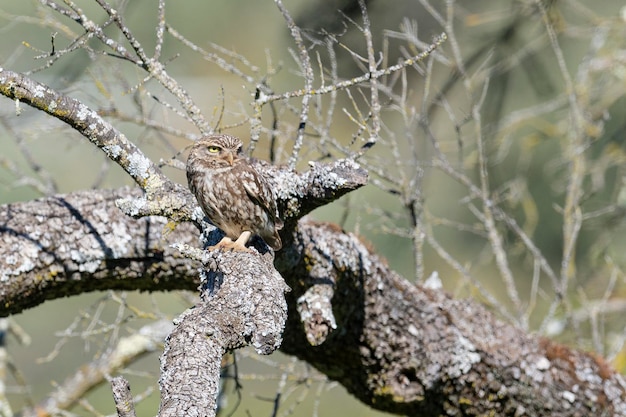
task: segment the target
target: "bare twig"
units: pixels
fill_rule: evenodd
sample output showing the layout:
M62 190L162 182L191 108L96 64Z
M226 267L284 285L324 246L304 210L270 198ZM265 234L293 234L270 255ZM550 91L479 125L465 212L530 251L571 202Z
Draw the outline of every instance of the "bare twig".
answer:
M370 101L369 105L372 123L372 130L366 144L362 149L362 151L373 146L378 140L381 128L380 115L381 107L378 92L378 78L372 78L369 80L370 84ZM364 0L359 0L359 4L363 20L363 29L362 31L365 38L367 49L367 54L368 72L371 74L376 72L377 68L377 63L375 55L369 18L367 11L366 5Z
M293 149L288 164L291 170L295 168L299 153L304 140L304 132L309 116L309 104L313 87L314 74L309 55L300 33L300 30L295 23L288 11L284 6L281 0L274 0L286 22L289 30L298 50L299 64L303 72L304 84L304 89L305 93L302 96L302 100L299 123Z
M260 104L264 104L268 102L283 100L296 97L302 97L307 94L316 95L323 95L333 91L341 90L367 82L374 78L378 79L384 76L391 74L404 68L413 65L417 62L421 61L427 57L447 39L447 35L443 33L434 38L433 42L430 47L416 55L405 60L395 65L369 73L330 85L309 91L303 89L286 92L282 94L262 94L258 100Z
M136 415L135 411L129 383L125 378L119 376L111 379L111 384L118 417L135 417Z
M535 4L541 13L542 19L558 64L559 69L564 82L570 108L571 127L568 131L567 157L570 162L568 181L565 202L563 209L563 236L564 242L559 287L555 289L559 295L563 296L567 290L569 283L575 275L575 249L577 240L582 224L582 211L580 204L583 190L582 185L586 168L586 159L584 154L586 138L584 134L584 127L585 121L582 109L576 94L575 86L571 77L555 32L553 25L542 1L536 0Z
M480 111L488 88L488 83L485 83L481 96L472 107L472 115L475 127L475 134L477 145L479 174L480 178L480 193L483 205L482 216L482 222L485 226L487 230L491 247L496 259L496 263L503 279L510 299L517 314L518 322L524 319L522 305L509 264L502 237L496 226L494 215L494 203L491 197L487 166L486 155L484 147L484 138L482 128ZM525 328L527 328L528 323L519 323Z

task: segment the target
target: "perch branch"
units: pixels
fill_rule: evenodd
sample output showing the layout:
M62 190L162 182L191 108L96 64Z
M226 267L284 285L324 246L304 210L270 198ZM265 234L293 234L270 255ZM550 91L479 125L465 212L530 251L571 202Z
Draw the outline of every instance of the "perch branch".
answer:
M194 275L199 264L186 259L169 244L175 243L198 246L196 234L190 231L192 225L169 223L163 217L144 217L131 224L117 207L122 200L130 206L145 204L144 194L138 189L124 188L114 191L61 195L29 202L0 206L0 292L3 301L0 311L0 317L16 313L50 299L104 289L129 289L149 290L196 289L198 282ZM316 208L367 183L367 174L356 164L345 160L327 164L314 164L310 170L300 174L260 164L258 168L266 171L278 195L283 218L287 221L283 232L284 241L289 241L297 220ZM194 198L186 188L179 187L153 204L165 201L172 207L185 207L186 213L199 213Z
M216 410L222 357L226 352L251 344L259 354L270 354L280 346L287 313L287 306L284 295L288 288L280 274L274 269L271 252L263 255L256 251L244 252L212 251L206 260L206 268L202 273L202 283L200 289L201 302L193 308L188 310L177 319L174 331L169 335L161 361L161 377L159 382L161 390L161 405L158 416L211 415Z

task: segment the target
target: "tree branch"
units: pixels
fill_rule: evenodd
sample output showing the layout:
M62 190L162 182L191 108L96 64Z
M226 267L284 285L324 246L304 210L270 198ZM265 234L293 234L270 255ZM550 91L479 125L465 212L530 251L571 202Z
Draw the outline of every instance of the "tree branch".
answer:
M169 181L153 163L131 142L119 131L109 123L103 119L94 111L76 99L62 94L47 86L18 73L0 68L0 94L19 102L23 102L52 116L66 123L84 136L105 153L107 157L119 164L141 188L148 191L159 188L164 181Z
M117 190L63 195L22 203L0 206L0 293L2 297L1 316L18 313L26 308L34 307L46 300L106 289L149 290L196 289L198 264L191 262L165 243L164 234L167 220L159 217L148 217L129 222L128 217L114 204L120 198L139 197L143 195L140 189L123 188ZM190 224L183 224L168 235L168 239L197 245L197 238Z
M123 188L118 190L61 195L34 201L0 206L0 292L3 301L0 316L16 313L50 299L104 289L137 290L153 290L196 289L198 282L195 276L199 263L191 262L168 244L175 243L198 246L197 237L189 223L178 224L168 223L163 217L144 217L131 224L117 205L138 217L147 214L140 211L144 204L149 203L139 189ZM282 218L286 221L282 233L285 242L289 242L298 220L312 210L365 184L368 175L356 164L344 159L328 164L314 164L309 171L299 174L258 162L259 169L266 173L277 193ZM171 217L192 218L196 205L195 200L186 187L178 186L167 195L151 203L184 208L185 215L180 214Z
M288 298L290 311L296 310L298 300L313 286L329 286L333 288L330 301L337 329L314 347L310 343L311 336L301 329L317 325L314 320L325 317L322 312L299 318L294 314L289 315L282 350L304 360L337 381L363 402L375 408L394 413L410 415L522 415L551 416L622 415L626 412L626 385L622 376L611 369L602 359L523 332L520 328L499 321L494 315L472 300L455 300L442 291L411 284L390 270L386 264L353 235L344 233L335 226L301 222L294 244L298 248L301 261L288 271L280 270L293 290Z
M131 201L123 200L118 203L127 214L134 216L161 215L178 220L187 220L193 217L191 209L195 204L195 200L185 187L175 183L165 176L157 166L134 144L122 133L93 110L76 99L60 93L45 85L18 73L0 68L0 94L18 102L23 102L52 116L66 123L84 136L127 172L132 179L147 193L144 199L135 198Z
M206 256L205 264L208 268L203 271L203 280L200 291L202 302L187 311L177 319L176 328L168 337L161 361L161 377L159 381L161 392L161 405L158 416L211 415L216 410L222 357L227 351L236 349L252 344L258 354L270 354L280 346L285 322L287 317L287 307L284 296L288 288L279 273L274 269L271 251L262 256L258 251L244 252L232 252L214 251Z
M136 415L130 391L130 386L127 380L120 376L112 379L111 384L117 411L119 417L136 417Z
M363 402L381 410L412 415L435 415L455 412L459 415L511 414L567 416L582 415L622 415L626 413L626 383L601 359L532 335L500 321L474 301L452 299L442 291L415 286L393 272L355 236L344 232L335 226L300 219L288 245L278 252L274 263L293 291L287 294L289 312L281 350L305 360L341 384ZM182 257L168 242L193 243L198 229L182 224L164 238L162 219L134 219L122 215L110 217L117 209L113 201L141 193L124 188L112 191L91 191L1 207L0 261L3 316L44 300L93 289L116 288L158 290L196 287L199 262ZM204 323L196 325L205 330L180 343L194 344L196 351L226 348L207 346L207 329L222 332L217 316L202 306L210 306L221 297L214 296L181 318L172 337L182 337L193 316ZM227 279L217 291L242 291L246 294L265 291L271 284L254 283L256 290L246 289L247 279L225 289ZM27 265L16 254L34 252ZM261 255L245 254L257 258L257 266L270 264ZM14 217L21 216L22 229L15 230ZM64 236L51 233L56 228L68 230ZM218 268L230 267L225 257ZM311 294L324 302L311 303ZM79 234L78 230L91 230L92 235ZM45 206L50 206L50 217L46 216ZM83 244L93 252L83 253ZM57 267L56 274L44 273ZM266 269L258 276L270 276Z

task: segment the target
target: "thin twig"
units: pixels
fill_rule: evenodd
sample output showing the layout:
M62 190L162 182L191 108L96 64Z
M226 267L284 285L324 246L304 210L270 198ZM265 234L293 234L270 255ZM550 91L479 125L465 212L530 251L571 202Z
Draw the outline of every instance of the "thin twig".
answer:
M584 123L584 116L576 94L574 83L569 73L565 59L552 23L542 0L535 0L535 4L539 10L562 77L564 82L570 108L571 128L568 132L568 143L566 156L570 162L569 168L568 182L563 210L563 252L561 266L561 280L560 285L556 290L562 297L567 290L568 284L575 276L575 252L577 239L582 225L582 210L580 205L583 189L583 182L586 169Z
M158 7L158 15L156 35L156 41L155 52L153 58L155 60L159 60L161 55L163 45L165 28L166 24L165 15L165 0L159 0Z
M305 93L302 96L302 101L298 129L291 156L288 163L289 169L294 169L298 160L298 155L303 144L305 127L309 117L309 104L313 87L314 73L309 55L300 33L300 30L286 8L284 6L281 0L274 0L277 6L281 12L287 24L289 30L298 50L299 64L303 72L304 84L304 89Z
M372 130L366 144L366 148L372 147L378 140L380 132L380 115L381 107L378 94L378 79L373 77L370 81L370 104L369 102L372 125ZM367 51L367 60L369 73L374 73L377 69L377 65L372 38L371 27L366 5L364 0L359 0L359 4L363 20L363 29L362 31L366 41Z
M447 35L443 33L434 38L433 42L430 47L416 55L388 68L377 70L371 74L369 73L347 80L342 81L335 84L308 91L304 89L294 90L280 94L262 94L258 101L262 105L268 102L274 101L285 100L296 97L301 97L307 94L314 95L323 95L335 90L343 90L356 85L362 84L375 78L377 79L395 72L421 61L427 57L447 39Z

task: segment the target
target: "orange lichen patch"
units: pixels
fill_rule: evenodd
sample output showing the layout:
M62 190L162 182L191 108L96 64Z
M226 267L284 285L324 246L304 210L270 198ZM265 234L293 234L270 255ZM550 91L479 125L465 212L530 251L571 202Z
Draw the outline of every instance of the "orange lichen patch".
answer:
M575 362L573 356L576 354L573 350L566 346L552 341L548 339L543 338L539 340L539 344L544 351L545 357L551 362L568 364L565 370L572 379L577 379L575 371Z
M542 338L539 343L544 351L546 357L551 361L557 360L559 359L571 364L573 363L572 355L574 354L572 350L568 347L564 345L554 342L548 339Z
M590 353L591 358L593 359L596 364L598 368L598 372L597 373L603 380L610 379L615 372L609 363L601 356L596 354Z

